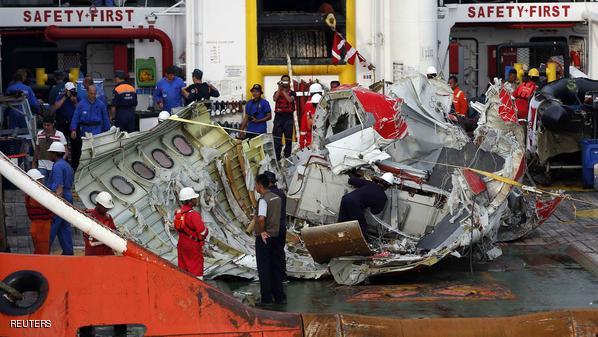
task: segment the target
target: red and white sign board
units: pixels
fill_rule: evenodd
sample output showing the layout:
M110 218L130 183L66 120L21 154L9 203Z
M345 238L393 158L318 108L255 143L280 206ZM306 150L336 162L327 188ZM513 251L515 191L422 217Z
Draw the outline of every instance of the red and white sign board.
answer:
M513 3L503 3L501 4L487 4L459 5L454 18L456 22L555 22L571 22L584 20L583 14L586 8L575 3L527 3L523 4Z
M153 12L160 12L165 8L152 8L146 7L142 8L124 7L97 7L94 11L87 7L63 7L61 8L4 8L0 9L0 27L43 27L52 25L61 26L114 26L129 27L141 24L147 24L145 18Z

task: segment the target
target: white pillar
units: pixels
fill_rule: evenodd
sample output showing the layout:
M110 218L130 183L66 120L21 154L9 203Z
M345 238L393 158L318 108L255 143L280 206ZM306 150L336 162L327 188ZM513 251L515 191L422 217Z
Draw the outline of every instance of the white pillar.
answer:
M588 28L589 35L587 41L589 42L588 55L588 64L587 75L592 79L598 78L598 21L593 20L589 20L589 30ZM592 17L598 19L598 15L595 15Z
M437 24L437 0L410 0L390 1L386 0L389 2L390 10L388 14L390 27L390 36L385 36L385 46L388 41L390 45L391 62L390 66L392 69L392 63L402 63L406 69L411 69L423 73L428 66L432 65L438 67L437 57L438 53Z
M185 6L185 19L186 41L185 51L186 75L186 79L187 83L192 83L192 71L196 68L203 69L203 62L201 48L203 41L203 28L202 26L203 20L202 16L205 15L204 8L205 1L201 0L195 0L193 1L186 1Z

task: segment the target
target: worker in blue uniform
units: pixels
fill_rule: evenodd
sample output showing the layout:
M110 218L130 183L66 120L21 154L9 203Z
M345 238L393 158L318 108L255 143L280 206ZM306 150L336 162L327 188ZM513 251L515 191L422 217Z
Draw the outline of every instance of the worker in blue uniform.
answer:
M71 138L75 138L77 134L77 130L79 130L81 135L88 133L95 135L110 130L110 122L106 106L104 103L96 99L96 89L95 85L90 85L87 90L87 98L79 102L75 110L71 123Z
M154 100L157 106L160 111L167 111L171 114L173 108L182 106L183 94L182 90L185 88L185 84L182 79L176 76L177 68L174 66L169 66L166 71L166 76L157 82L154 94Z
M365 212L369 207L371 214L377 214L383 211L387 201L387 197L385 190L393 184L394 177L392 173L388 172L383 174L381 178L375 177L373 181L370 181L353 176L349 178L348 183L357 188L342 197L338 218L338 222L342 222L356 220L358 221L364 238L368 241L367 224L365 217Z
M33 91L28 85L24 84L26 73L22 71L17 71L13 77L13 81L7 88L5 92L6 95L13 95L21 93L25 96L29 103L32 114L39 113L40 107ZM9 122L8 126L10 129L19 128L27 128L26 117L20 107L19 109L9 108L7 114Z
M50 146L48 150L50 156L50 160L54 162L53 167L49 177L48 186L57 196L61 197L70 203L73 203L72 189L74 178L73 168L64 160L65 148L64 144L57 142L53 142ZM65 220L54 214L51 225L50 236L50 248L54 239L58 236L63 255L73 255L73 246L71 225Z
M64 75L64 71L56 70L54 73L54 79L56 83L56 84L52 86L50 90L48 102L50 105L54 105L59 95L64 93L65 89Z
M108 104L103 88L99 83L95 84L93 77L90 75L88 75L83 78L81 85L77 85L77 93L79 101L83 101L87 96L87 90L90 85L96 85L96 98L107 106Z
M137 94L135 88L125 81L126 75L124 71L116 71L114 77L116 84L113 90L113 96L110 119L115 121L115 126L119 127L121 131L125 131L130 133L136 131L136 118L135 109L137 105Z
M53 109L56 115L56 128L60 131L67 137L70 133L70 127L74 112L78 103L77 91L75 85L71 82L65 83L63 92L58 94L53 105Z
M254 84L250 91L252 95L252 99L245 104L245 113L240 128L241 131L239 135L240 138L251 139L267 132L267 123L271 118L272 114L270 106L268 101L262 98L263 91L261 84Z
M81 147L82 142L77 141L88 132L94 135L110 130L110 122L106 106L105 104L96 98L96 86L92 84L93 85L88 86L86 98L78 103L72 118L70 128L70 137L73 141L73 148L77 143ZM73 149L72 158L71 162L75 171L78 168L79 158L75 158L74 153L81 153L80 149Z

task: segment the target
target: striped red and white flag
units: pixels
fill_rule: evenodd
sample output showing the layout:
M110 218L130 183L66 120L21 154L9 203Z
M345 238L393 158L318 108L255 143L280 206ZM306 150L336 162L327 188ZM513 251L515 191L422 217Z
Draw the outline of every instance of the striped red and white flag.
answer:
M371 70L375 67L368 61L347 41L337 32L335 32L331 53L332 55L332 63L337 66L341 60L341 59L350 65L354 65L356 60L357 59L361 65Z
M338 33L335 33L332 49L332 63L336 65L340 62L341 58L341 54L343 53L345 41Z
M345 41L345 59L344 57L345 62L350 63L348 64L354 65L355 63L355 59L356 59L358 54L359 54L355 48L349 43Z

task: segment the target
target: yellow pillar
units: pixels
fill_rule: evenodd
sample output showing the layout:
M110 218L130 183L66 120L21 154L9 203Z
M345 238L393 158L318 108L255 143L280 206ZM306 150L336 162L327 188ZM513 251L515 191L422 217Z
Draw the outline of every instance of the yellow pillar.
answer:
M263 85L264 79L260 74L258 68L258 51L257 28L257 0L246 0L246 91L247 97L251 97L249 91L252 85L256 83Z
M247 64L246 75L246 92L248 97L250 97L249 90L253 84L259 84L264 86L264 76L280 76L288 73L287 65L258 65L258 58L257 17L257 0L246 0L246 60ZM356 82L355 65L343 64L345 65L301 65L293 66L293 74L301 76L310 75L339 75L340 82L344 84L351 84ZM355 0L346 0L346 39L351 45L355 46Z
M45 85L46 80L47 82L48 76L45 72L45 68L35 68L36 80L36 85L41 86Z

